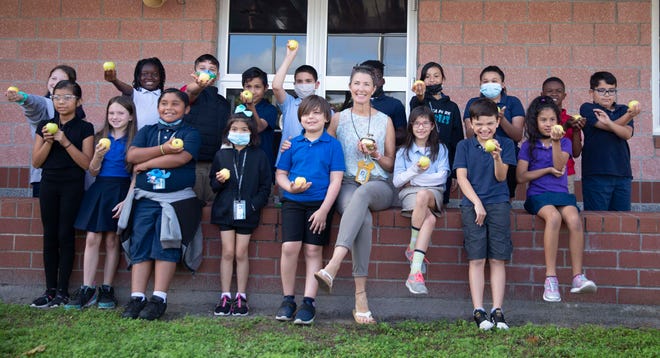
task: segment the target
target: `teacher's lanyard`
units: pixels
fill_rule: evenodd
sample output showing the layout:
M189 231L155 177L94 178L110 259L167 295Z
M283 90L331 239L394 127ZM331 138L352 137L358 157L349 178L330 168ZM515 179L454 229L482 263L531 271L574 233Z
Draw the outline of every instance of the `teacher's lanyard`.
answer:
M244 170L247 154L247 150L243 156L243 160L241 166L241 171L238 170L236 156L234 156L233 164L237 179L238 183L238 191L236 200L241 200L241 192L242 182L244 175ZM240 161L240 155L241 155L240 151L237 151L238 157ZM247 149L246 147L244 150Z

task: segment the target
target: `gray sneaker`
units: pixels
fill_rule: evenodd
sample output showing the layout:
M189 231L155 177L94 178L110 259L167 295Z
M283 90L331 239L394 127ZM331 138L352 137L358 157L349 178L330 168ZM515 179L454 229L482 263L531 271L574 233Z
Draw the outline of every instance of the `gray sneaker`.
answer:
M414 274L410 274L406 282L406 286L412 294L428 294L428 290L425 284L424 278L421 272L418 272Z

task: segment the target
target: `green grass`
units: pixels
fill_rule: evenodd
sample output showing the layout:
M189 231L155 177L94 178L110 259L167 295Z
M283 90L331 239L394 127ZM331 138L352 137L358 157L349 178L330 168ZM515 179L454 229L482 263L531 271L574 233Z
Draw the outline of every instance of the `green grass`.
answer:
M381 323L369 327L350 324L323 323L308 327L298 327L263 317L237 318L188 317L167 321L149 321L120 319L118 310L109 312L93 309L83 311L39 310L23 306L0 303L0 357L37 356L51 357L70 356L157 357L209 357L213 356L250 357L312 356L325 357L367 356L382 357L414 356L419 357L511 357L557 357L572 356L603 357L660 357L660 330L603 327L590 325L573 328L531 325L514 327L507 332L480 332L472 322L456 321Z

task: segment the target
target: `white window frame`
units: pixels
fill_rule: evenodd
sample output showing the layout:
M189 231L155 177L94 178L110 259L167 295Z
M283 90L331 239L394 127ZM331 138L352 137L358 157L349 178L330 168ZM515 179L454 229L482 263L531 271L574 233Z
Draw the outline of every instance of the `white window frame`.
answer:
M652 72L651 79L652 107L653 129L653 136L660 136L660 0L652 0L652 32L651 36L652 40Z
M326 76L327 54L327 18L328 0L308 0L306 56L306 63L316 68L319 74L320 85L317 94L324 96L327 91L345 91L348 87L350 74L348 73L344 76ZM406 76L386 76L385 91L398 91L406 93L407 104L413 94L409 89L411 84L416 79L417 66L418 26L417 7L417 0L409 0L407 12L407 28L406 39L407 43L406 58ZM219 92L226 95L227 89L242 89L241 74L227 74L227 61L229 53L229 32L230 0L219 0L218 13L219 28L218 33L218 51L217 56L221 63L220 76L218 83ZM284 89L293 89L293 75L286 75ZM275 74L268 74L270 84Z

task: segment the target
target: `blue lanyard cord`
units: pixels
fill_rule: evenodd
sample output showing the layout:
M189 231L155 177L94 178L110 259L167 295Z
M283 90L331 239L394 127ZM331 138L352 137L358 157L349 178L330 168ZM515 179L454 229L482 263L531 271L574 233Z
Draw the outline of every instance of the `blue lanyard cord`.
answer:
M233 164L237 179L238 183L238 187L237 200L241 200L241 192L242 182L244 175L244 168L246 160L247 155L247 151L246 151L243 157L240 174L237 167L236 154L234 157ZM240 151L237 151L237 154L240 161Z

